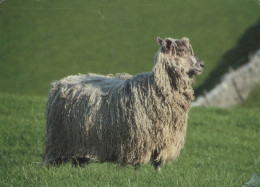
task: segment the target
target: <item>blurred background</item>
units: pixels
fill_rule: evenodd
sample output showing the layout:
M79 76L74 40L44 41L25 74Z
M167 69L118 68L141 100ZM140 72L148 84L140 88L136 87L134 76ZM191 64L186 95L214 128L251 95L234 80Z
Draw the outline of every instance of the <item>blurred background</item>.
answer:
M205 94L214 88L221 81L224 74L235 70L249 62L251 57L260 49L260 3L255 0L176 0L172 1L164 0L145 0L141 2L136 0L129 1L119 0L108 1L104 0L87 1L79 0L54 0L50 1L42 0L28 0L24 1L2 0L0 6L0 92L27 95L41 95L47 97L51 82L72 74L98 73L103 74L122 72L135 74L152 70L154 57L158 47L156 40L156 36L177 38L188 37L197 56L205 62L205 70L201 76L197 77L195 87L196 95ZM255 85L254 100L260 100L259 96L260 86Z

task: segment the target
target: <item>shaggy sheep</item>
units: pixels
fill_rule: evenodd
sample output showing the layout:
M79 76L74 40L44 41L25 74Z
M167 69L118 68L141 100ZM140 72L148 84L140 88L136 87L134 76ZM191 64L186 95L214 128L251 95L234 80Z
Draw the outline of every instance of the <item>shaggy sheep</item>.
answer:
M117 74L115 77L111 75L106 76L93 74L73 76L69 76L59 81L53 83L48 100L46 117L47 119L47 126L46 147L44 157L44 163L53 164L75 159L79 162L87 162L91 160L102 162L113 162L122 165L139 165L151 161L157 170L163 162L174 160L179 154L184 145L187 125L187 114L190 109L192 100L194 99L192 85L194 82L194 76L202 72L204 66L203 62L195 56L187 38L183 38L178 40L170 38L163 39L157 38L158 43L160 46L155 58L153 71L132 76L128 74Z

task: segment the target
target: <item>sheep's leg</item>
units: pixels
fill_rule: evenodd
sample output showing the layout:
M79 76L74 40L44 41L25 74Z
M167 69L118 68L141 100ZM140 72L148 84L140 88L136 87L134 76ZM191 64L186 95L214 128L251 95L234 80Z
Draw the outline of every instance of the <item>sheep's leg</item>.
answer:
M137 170L140 168L140 164L138 163L134 165L134 169Z
M154 160L153 163L152 163L155 169L160 172L161 167L160 169L160 167L162 163L162 161L161 160L157 161Z
M89 158L81 157L76 157L78 158L73 158L72 160L72 164L75 166L80 166L81 167L85 165L83 164L87 164L91 161L90 160Z
M160 167L162 163L162 162L161 158L160 160L157 160L159 153L156 149L153 153L151 158L152 164L157 171L160 171Z

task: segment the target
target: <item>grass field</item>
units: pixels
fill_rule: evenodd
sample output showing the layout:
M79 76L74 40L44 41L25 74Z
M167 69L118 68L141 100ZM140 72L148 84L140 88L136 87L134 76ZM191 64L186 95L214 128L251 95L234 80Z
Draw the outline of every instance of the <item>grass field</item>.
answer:
M256 172L260 173L260 133L259 129L260 121L260 108L252 108L240 107L229 109L219 109L193 108L190 113L186 144L185 147L177 161L164 166L160 174L154 171L153 167L149 164L140 167L137 171L132 167L126 167L122 168L113 164L106 163L102 164L94 163L82 168L76 168L71 166L71 164L66 164L60 167L44 167L37 163L42 161L41 155L43 154L44 146L45 122L44 118L46 98L37 96L24 96L5 94L0 94L0 145L1 149L0 160L0 186L113 186L240 186L246 182Z
M205 72L198 78L196 86L201 85L204 81L218 65L219 61L227 51L234 48L246 29L255 24L260 19L260 4L255 0L200 0L196 1L190 0L180 0L168 1L162 0L128 1L113 0L109 1L100 0L94 1L77 0L73 1L63 0L35 0L17 1L7 0L0 4L0 92L9 93L47 95L50 82L71 74L94 72L104 74L122 72L133 74L141 72L151 71L155 54L158 48L156 41L156 36L179 38L185 36L189 37L195 52L206 64Z
M137 170L132 167L121 167L108 163L94 163L82 168L65 164L60 167L47 167L41 165L45 139L45 106L50 82L72 74L93 72L104 74L122 72L134 74L141 72L151 71L153 64L153 59L158 48L156 41L156 36L180 38L186 36L190 38L194 51L205 63L205 71L196 80L196 93L202 93L204 89L209 89L219 80L221 75L230 67L235 68L244 63L250 52L260 47L260 3L255 0L180 0L168 1L162 0L126 1L114 0L108 1L102 0L90 1L76 0L72 1L66 0L34 0L18 1L6 0L0 2L0 186L182 186L217 186L241 186L256 172L260 173L260 84L252 91L249 98L242 104L235 108L226 109L204 108L194 108L190 111L187 137L185 147L177 160L162 167L162 173L157 173L150 164L144 165Z
M250 108L252 107L256 108L260 108L260 84L259 84L252 90L251 91L248 97L244 102L239 105L241 106ZM259 127L260 129L260 125L259 123Z

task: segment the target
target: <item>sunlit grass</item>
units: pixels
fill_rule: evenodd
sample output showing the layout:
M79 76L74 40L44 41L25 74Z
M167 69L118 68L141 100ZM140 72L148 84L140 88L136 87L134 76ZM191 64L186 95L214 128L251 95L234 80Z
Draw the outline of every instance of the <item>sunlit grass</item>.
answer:
M260 123L259 108L251 109L242 107L230 109L219 109L193 108L190 113L189 118L189 122L185 147L180 156L177 160L162 167L162 173L157 173L150 164L143 165L137 170L130 166L123 168L113 164L105 163L93 163L84 167L75 167L68 163L58 167L48 167L40 165L44 148L45 132L45 106L46 98L42 97L35 97L1 94L0 101L0 186L112 186L232 186L241 186L251 177L253 173L260 172L260 134L259 129Z

